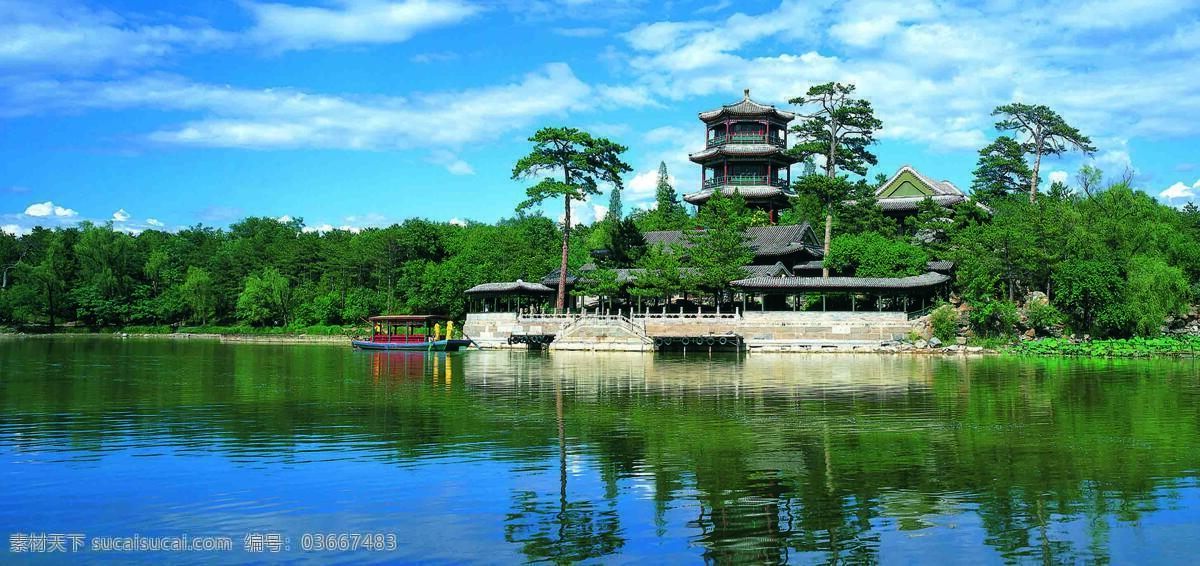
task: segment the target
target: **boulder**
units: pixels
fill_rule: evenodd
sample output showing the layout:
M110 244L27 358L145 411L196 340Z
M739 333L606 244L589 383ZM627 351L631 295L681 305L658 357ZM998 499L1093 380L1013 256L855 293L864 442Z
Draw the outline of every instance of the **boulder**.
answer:
M1039 291L1035 291L1028 294L1025 299L1026 308L1027 307L1036 303L1044 304L1049 304L1049 300L1046 294Z
M928 342L922 339L915 341L914 346L915 348L922 349L926 348L930 345L929 344Z
M959 336L955 338L955 344L961 346L965 346L967 342L967 338L963 336Z
M929 347L937 348L942 346L942 342L936 337L931 337L928 343Z

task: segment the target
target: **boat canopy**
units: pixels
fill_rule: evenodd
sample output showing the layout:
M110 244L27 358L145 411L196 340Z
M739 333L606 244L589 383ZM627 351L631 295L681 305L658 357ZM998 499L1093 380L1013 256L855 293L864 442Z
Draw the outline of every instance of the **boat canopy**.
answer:
M440 315L421 315L413 314L411 315L385 315L370 317L368 320L373 323L390 323L394 324L413 323L422 323L449 320L451 318Z

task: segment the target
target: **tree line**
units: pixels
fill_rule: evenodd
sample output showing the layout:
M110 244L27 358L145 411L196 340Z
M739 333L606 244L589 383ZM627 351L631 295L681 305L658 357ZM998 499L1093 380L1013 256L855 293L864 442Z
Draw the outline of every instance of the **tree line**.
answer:
M566 275L595 260L599 268L577 286L577 293L627 300L632 296L668 298L681 293L705 293L718 301L728 297L729 281L749 275L742 267L753 258L742 232L748 227L768 223L766 213L748 208L740 195L719 192L693 216L681 204L662 163L654 207L624 214L621 176L632 169L620 159L626 147L573 128L542 128L531 137L532 151L514 165L512 179L537 179L514 215L491 224L472 222L461 225L413 218L386 228L306 232L303 221L251 216L224 229L199 225L176 232L148 230L135 235L92 223L51 230L39 227L21 237L0 234L0 324L27 327L74 321L93 328L138 325L295 327L357 325L370 315L386 312L428 312L463 317L466 288L485 282L540 279L556 271L560 284L554 306L563 307ZM1046 327L1061 323L1076 331L1110 336L1154 335L1168 315L1183 313L1200 293L1200 214L1192 203L1180 210L1163 205L1124 178L1106 182L1098 169L1085 165L1073 183L1056 182L1039 191L1041 158L1070 151L1095 152L1090 139L1046 106L1015 103L996 107L998 138L980 150L971 188L975 200L949 211L928 199L904 222L883 214L872 195L887 177L864 178L877 159L869 149L883 125L867 100L854 98L854 86L827 82L790 101L802 108L789 152L802 162L782 224L823 223L826 258L823 275L902 276L920 273L929 259L957 262L956 290L971 307L971 322L984 334L1010 333L1026 297L1034 291L1047 295L1048 307L1035 315ZM572 225L570 204L600 195L608 186L608 216L591 225ZM682 229L688 246L646 246L644 232ZM561 201L566 221L561 225L530 209L548 201ZM617 268L644 269L632 285L618 281Z

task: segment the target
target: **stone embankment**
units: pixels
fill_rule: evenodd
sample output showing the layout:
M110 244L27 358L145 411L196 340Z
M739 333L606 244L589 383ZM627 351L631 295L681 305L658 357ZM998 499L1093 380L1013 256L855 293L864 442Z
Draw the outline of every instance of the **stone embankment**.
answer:
M688 338L691 350L704 350L720 343L737 344L739 349L754 352L942 352L980 353L984 349L957 344L946 347L918 340L917 330L921 327L902 313L880 312L761 312L729 313L665 313L661 312L617 315L548 315L505 313L469 313L463 330L481 349L545 347L554 350L655 351L666 336L672 338L674 346L678 346L681 338Z

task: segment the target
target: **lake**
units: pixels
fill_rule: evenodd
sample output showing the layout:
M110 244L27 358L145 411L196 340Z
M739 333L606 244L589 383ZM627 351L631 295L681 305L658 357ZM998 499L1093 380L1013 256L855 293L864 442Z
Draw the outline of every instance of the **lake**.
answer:
M320 563L518 563L532 561L608 563L870 563L1095 563L1192 564L1200 536L1200 365L1190 360L1102 360L818 354L684 355L483 351L440 354L363 352L340 346L228 344L206 341L65 337L0 340L0 529L9 539L0 561L242 563L281 560Z

